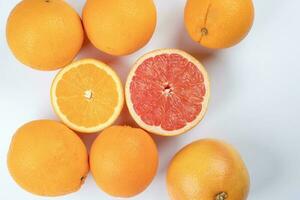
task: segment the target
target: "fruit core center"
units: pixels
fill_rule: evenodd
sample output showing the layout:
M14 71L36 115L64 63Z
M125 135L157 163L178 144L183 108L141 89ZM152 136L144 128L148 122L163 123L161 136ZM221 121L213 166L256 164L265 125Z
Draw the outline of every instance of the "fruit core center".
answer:
M171 84L167 83L163 86L163 92L162 92L165 96L169 96L173 94L173 86L172 88Z
M87 100L91 100L93 98L93 94L92 90L88 90L84 91L84 96Z
M228 194L225 192L221 192L217 194L215 200L226 200L228 198Z

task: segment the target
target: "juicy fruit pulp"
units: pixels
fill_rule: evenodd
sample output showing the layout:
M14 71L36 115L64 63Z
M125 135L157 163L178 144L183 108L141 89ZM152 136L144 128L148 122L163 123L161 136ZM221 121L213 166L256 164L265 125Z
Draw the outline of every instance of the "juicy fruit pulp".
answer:
M112 55L125 55L130 54L146 45L152 36L156 25L156 9L153 0L88 0L83 10L83 22L88 38L95 47L102 51Z
M54 70L63 67L71 62L79 51L82 45L84 38L84 33L80 18L74 9L69 6L65 1L59 0L22 0L12 11L7 22L6 33L8 45L17 59L24 64L36 69L43 70Z
M246 167L237 151L231 146L219 140L207 139L202 139L194 142L186 146L175 155L170 164L167 173L167 186L169 194L172 200L246 200L247 198L249 187L249 176Z
M82 132L87 132L87 133L99 131L112 124L119 115L123 106L124 99L122 85L120 80L116 73L108 66L101 62L93 59L85 59L73 63L62 70L56 77L53 82L51 90L51 98L54 109L63 122L73 129Z
M64 125L58 122L47 120L41 120L28 123L19 128L13 137L8 154L7 161L9 171L13 178L21 187L30 192L38 195L49 196L55 196L62 195L77 191L83 183L89 168L87 151L84 144L76 134Z
M128 107L131 114L140 126L151 132L166 135L176 135L184 132L196 125L202 118L206 110L209 93L209 85L206 71L198 61L186 53L175 49L166 49L164 50L158 50L145 55L138 61L128 77L126 85L126 98Z
M158 154L156 146L152 139L144 130L137 128L133 128L125 126L113 126L106 129L97 137L92 146L90 154L90 159L91 171L96 182L104 191L113 196L122 197L130 197L136 195L146 189L153 179L156 173L158 165Z
M185 11L185 17L184 17L186 29L193 40L208 48L225 48L230 47L236 44L242 40L248 33L252 26L254 17L254 9L252 1L253 0L187 0Z

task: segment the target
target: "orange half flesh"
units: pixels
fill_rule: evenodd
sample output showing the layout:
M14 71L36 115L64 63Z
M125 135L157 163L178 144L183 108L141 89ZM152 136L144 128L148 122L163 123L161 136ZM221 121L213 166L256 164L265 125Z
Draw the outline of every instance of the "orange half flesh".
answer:
M62 70L58 73L53 82L51 90L51 99L53 107L56 113L64 123L74 130L81 132L90 133L97 132L111 125L117 118L122 110L124 99L122 85L118 76L110 67L103 63L94 59L84 59L73 63Z

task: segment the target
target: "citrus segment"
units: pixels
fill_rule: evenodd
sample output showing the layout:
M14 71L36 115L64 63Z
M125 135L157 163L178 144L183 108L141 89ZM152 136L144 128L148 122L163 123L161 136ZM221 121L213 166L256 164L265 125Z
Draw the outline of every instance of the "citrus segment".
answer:
M108 66L96 60L90 59L86 59L74 63L62 70L56 77L53 83L51 92L52 102L54 109L60 118L68 125L75 130L82 132L95 132L99 131L113 123L118 116L123 106L123 94L121 82L116 73Z
M130 113L140 126L151 132L161 134L170 135L174 135L182 133L194 126L201 120L205 112L209 95L209 85L206 71L200 63L194 58L183 51L172 49L165 49L152 52L139 59L132 70L128 78L126 86L126 98Z

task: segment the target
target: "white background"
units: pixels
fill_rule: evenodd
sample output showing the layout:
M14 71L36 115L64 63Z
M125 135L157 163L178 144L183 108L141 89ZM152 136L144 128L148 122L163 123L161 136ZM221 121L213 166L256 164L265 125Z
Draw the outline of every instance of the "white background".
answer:
M232 144L239 150L249 169L251 177L251 190L249 200L290 200L299 198L300 180L300 105L300 66L299 62L300 52L300 17L300 0L255 0L256 16L255 23L248 37L241 43L233 48L217 51L209 51L203 49L189 39L183 25L183 11L185 0L156 0L158 15L158 23L155 34L147 46L132 55L124 57L115 57L104 55L87 43L82 50L79 57L91 57L99 59L111 65L120 75L124 81L131 66L138 57L152 49L169 47L183 49L198 58L207 68L211 81L211 99L206 117L199 125L187 134L177 137L170 138L154 137L160 152L160 166L156 177L146 191L132 199L141 200L153 200L168 199L165 183L165 172L169 161L176 152L185 145L200 138L221 138ZM20 64L12 55L6 43L5 34L6 19L10 11L19 1L15 0L4 1L0 0L0 157L0 199L32 200L39 199L49 199L32 195L19 188L10 177L6 165L6 155L12 135L19 126L29 121L42 118L57 119L50 106L49 95L50 84L56 72L44 72L33 70ZM94 200L115 199L108 196L98 189L90 175L86 182L78 192L56 199L73 200L85 199ZM69 0L72 6L80 13L85 0ZM118 122L122 124L133 124L131 119L125 110ZM82 136L88 145L96 135Z

